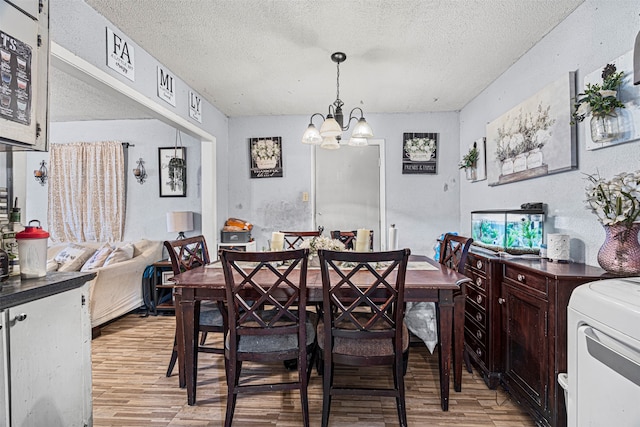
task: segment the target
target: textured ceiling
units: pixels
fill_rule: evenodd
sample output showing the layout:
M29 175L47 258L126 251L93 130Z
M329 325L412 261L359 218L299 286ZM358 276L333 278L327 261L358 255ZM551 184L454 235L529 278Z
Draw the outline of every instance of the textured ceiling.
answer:
M229 116L308 114L318 111L324 112L336 95L336 67L329 57L334 51L342 51L349 57L340 67L340 97L345 103L345 111L360 105L366 112L392 113L460 110L577 7L584 0L207 0L128 0L84 0L108 19L225 114Z

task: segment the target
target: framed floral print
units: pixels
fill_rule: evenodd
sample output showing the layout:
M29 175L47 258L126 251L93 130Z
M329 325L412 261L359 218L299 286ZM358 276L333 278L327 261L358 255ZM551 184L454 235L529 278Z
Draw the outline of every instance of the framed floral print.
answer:
M259 138L249 138L249 144L250 166L250 178L256 178L283 177L282 156L282 137L261 137Z
M159 150L159 189L160 197L186 197L186 147L161 147Z
M438 133L403 133L403 140L402 174L437 174L437 155Z

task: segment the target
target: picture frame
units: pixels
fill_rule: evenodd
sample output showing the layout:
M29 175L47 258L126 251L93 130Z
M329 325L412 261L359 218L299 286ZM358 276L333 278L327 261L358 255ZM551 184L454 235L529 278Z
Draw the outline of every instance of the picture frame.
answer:
M250 178L262 178L283 177L282 154L282 137L260 137L249 139Z
M535 94L489 123L486 128L487 176L489 186L495 186L572 170L577 168L576 127L572 122L571 116L576 85L576 72L570 72L550 83Z
M439 133L432 133L403 133L402 154L402 174L437 174L437 162Z
M161 284L164 285L174 285L175 283L169 280L169 279L173 277L174 275L173 271L162 271Z
M159 159L159 193L160 197L186 197L187 191L186 147L158 147Z

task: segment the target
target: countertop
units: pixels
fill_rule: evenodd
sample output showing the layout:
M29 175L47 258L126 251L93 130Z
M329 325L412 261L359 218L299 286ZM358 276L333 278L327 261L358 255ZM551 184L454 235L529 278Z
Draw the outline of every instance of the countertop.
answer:
M22 279L18 276L11 277L7 280L0 283L0 310L5 309L77 288L95 277L95 273L88 272L84 273L78 272L48 272L45 277L34 279Z

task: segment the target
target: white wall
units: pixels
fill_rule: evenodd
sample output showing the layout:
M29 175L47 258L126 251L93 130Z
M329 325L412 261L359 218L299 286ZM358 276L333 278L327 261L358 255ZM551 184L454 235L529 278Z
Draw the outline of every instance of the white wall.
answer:
M134 146L128 148L128 164L126 168L127 188L126 195L127 199L124 240L133 241L143 238L154 240L164 240L176 238L176 233L167 233L166 228L166 213L175 210L194 211L194 230L185 234L190 235L200 234L202 221L201 214L201 146L199 141L188 135L182 134L182 145L186 148L187 170L187 197L159 197L159 170L158 147L173 147L175 143L175 129L159 120L92 121L52 123L50 130L50 144L73 142L91 142L113 140L128 142ZM26 180L27 194L26 210L22 217L24 225L32 219L39 219L44 229L48 230L47 215L48 186L41 186L34 178ZM26 175L38 168L41 160L45 160L49 166L49 152L38 153L26 153ZM141 184L136 181L132 172L139 157L145 161L144 165L148 175L146 182Z
M486 124L534 94L548 84L571 71L577 70L578 91L582 90L584 76L631 50L639 27L640 2L636 0L587 0L560 24L460 112L460 150L465 152L471 142L486 135ZM517 208L524 202L544 202L549 206L545 232L561 232L571 235L571 259L597 266L597 252L604 240L604 232L595 215L585 209L584 199L585 175L599 171L602 176L609 177L623 171L640 169L640 143L637 141L595 151L586 151L584 135L585 129L584 124L578 126L578 170L489 188L486 181L474 183L463 182L460 193L461 231L470 235L470 212L478 209Z
M459 134L458 113L401 114L366 114L367 120L371 125L376 138L385 139L387 223L384 228L394 223L399 230L399 242L401 246L410 247L414 253L432 255L436 238L444 231L456 231L459 221L459 192L457 163L459 155ZM228 160L229 182L229 216L238 217L252 222L255 228L252 234L256 239L258 249L266 247L271 231L280 229L301 230L311 230L313 222L311 202L302 202L302 192L306 191L312 193L311 162L312 147L302 144L300 140L309 120L309 116L260 116L262 117L229 118L229 155ZM440 132L438 171L437 175L402 175L402 137L404 132ZM283 178L250 179L248 138L266 136L282 136L284 174Z

